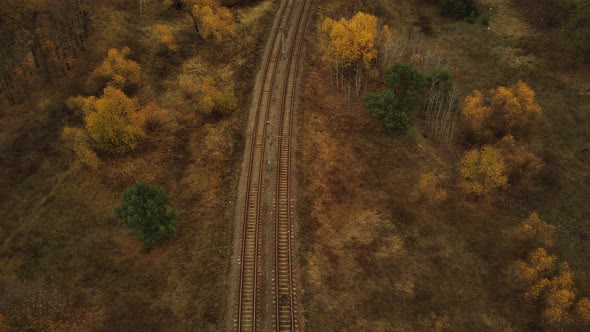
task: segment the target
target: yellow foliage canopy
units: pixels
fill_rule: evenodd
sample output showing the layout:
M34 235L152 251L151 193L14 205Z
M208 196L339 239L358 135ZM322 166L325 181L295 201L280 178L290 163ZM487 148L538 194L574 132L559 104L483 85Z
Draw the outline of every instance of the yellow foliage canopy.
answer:
M470 130L478 137L486 139L495 134L507 133L514 135L523 133L541 117L541 107L535 102L535 92L530 86L520 80L515 84L508 87L501 86L490 91L485 95L481 92L477 90L465 98L462 112L465 123Z
M177 52L178 48L175 37L174 36L172 27L170 25L160 24L155 24L155 35L160 45L164 46L168 51Z
M583 297L578 302L576 306L576 313L578 317L583 323L590 324L590 299Z
M537 175L543 166L543 163L541 159L527 149L523 144L520 144L510 135L504 137L498 142L497 147L501 150L506 161L509 175L511 180L518 180L522 183L528 183L536 175Z
M438 203L446 199L447 193L444 189L440 188L440 185L437 177L433 172L429 172L420 175L416 188L414 195L417 199L424 200L430 203Z
M526 289L523 296L526 301L534 301L540 299L544 300L543 315L546 323L550 325L557 326L565 322L570 321L576 295L576 291L574 287L574 275L566 262L559 263L557 257L553 255L549 255L544 248L538 248L529 254L527 261L518 260L513 266L513 276L517 282L524 286ZM590 305L582 298L578 303L576 310L581 320L583 320L578 310L581 306Z
M467 152L461 162L461 167L460 172L463 179L461 185L467 192L482 195L490 192L496 189L503 189L507 187L508 183L508 179L506 175L506 165L500 150L491 146L486 145L480 150L475 149Z
M486 123L489 117L492 113L492 109L489 107L484 105L484 98L483 94L479 91L475 89L472 94L466 97L463 103L463 116L467 124L472 131L481 135L490 135L484 132Z
M233 15L229 9L220 5L217 0L193 0L194 4L192 10L192 14L197 20L199 33L204 40L213 37L218 44L226 37L234 35L237 29L237 26Z
M92 97L87 98L85 103L82 108L85 115L85 121L87 132L90 138L94 140L98 148L108 151L120 153L129 151L134 149L140 139L144 137L145 133L142 127L145 120L143 116L138 112L139 106L137 99L127 97L124 92L116 88L110 86L105 88L103 94L100 98Z
M342 18L338 21L327 18L323 21L322 27L323 39L325 53L322 59L331 65L336 66L347 67L358 62L362 62L366 68L369 68L372 61L377 58L376 39L378 34L377 27L377 18L372 15L359 12L349 20Z
M501 86L492 92L491 104L496 111L503 116L508 127L513 129L525 127L533 120L540 116L541 112L541 107L535 101L535 93L530 86L520 80L519 82L507 88Z
M89 145L88 137L86 133L82 128L78 128L66 126L62 131L60 138L61 143L71 148L74 152L79 161L95 170L100 168L103 164L102 160L98 156L91 148Z
M551 247L554 242L553 236L555 231L555 227L546 223L540 218L536 212L534 212L518 226L514 230L514 236L521 241L531 242L531 244L540 245L547 247Z
M135 61L127 59L126 58L130 53L130 49L126 47L120 50L113 48L108 51L107 56L100 66L91 73L91 79L95 79L106 80L108 85L121 89L131 86L140 84L141 78L141 66Z

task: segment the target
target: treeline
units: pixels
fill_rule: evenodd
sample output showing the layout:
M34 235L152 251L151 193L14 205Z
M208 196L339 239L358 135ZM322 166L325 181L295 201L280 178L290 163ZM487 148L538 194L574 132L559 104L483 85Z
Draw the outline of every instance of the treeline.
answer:
M0 5L0 55L3 59L0 63L0 92L14 104L17 100L17 92L26 90L34 82L38 80L45 83L52 84L59 78L67 75L80 55L87 47L86 43L91 31L91 12L90 3L86 0L59 0L29 1L7 0Z

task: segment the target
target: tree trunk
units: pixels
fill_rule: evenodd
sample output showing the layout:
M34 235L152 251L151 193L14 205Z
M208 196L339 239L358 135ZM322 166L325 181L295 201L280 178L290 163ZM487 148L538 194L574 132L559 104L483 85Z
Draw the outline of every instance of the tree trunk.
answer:
M185 9L190 16L191 16L193 23L194 27L198 37L202 40L203 39L199 31L198 22L197 18L190 9Z

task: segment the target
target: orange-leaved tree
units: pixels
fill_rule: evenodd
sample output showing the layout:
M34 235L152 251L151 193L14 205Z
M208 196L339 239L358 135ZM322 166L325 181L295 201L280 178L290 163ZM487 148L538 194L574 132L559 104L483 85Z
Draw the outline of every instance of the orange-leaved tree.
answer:
M520 81L515 84L507 87L501 86L495 89L489 91L485 94L477 90L465 98L463 109L463 116L465 124L475 138L484 141L488 141L496 137L501 137L509 134L514 136L525 137L536 124L538 124L541 116L541 107L536 103L534 90L526 83Z
M516 239L523 242L527 248L538 246L549 247L554 245L554 239L555 227L546 223L546 222L542 220L536 212L533 212L519 225L513 229L513 234Z
M173 28L169 25L163 24L156 24L154 27L154 38L160 46L160 48L167 52L175 52L179 49L173 32Z
M528 150L525 145L516 141L512 135L507 135L500 140L495 146L501 150L507 165L507 170L510 183L515 184L519 183L524 185L529 184L532 180L540 171L543 166L543 161L537 156Z
M416 200L423 201L429 203L439 203L445 200L447 196L447 192L441 188L439 181L436 175L432 172L428 172L420 175L416 188L412 195Z
M137 87L141 81L141 66L135 61L126 58L130 54L130 50L127 46L121 49L112 48L107 52L107 56L98 68L97 68L90 74L90 80L95 82L97 84L97 88L101 88L107 85L122 89Z
M536 103L534 90L527 84L519 80L517 83L508 87L501 86L491 92L491 104L496 113L502 117L503 121L502 125L506 126L511 132L518 132L529 127L532 123L540 117L541 113L541 107Z
M145 120L142 114L138 112L139 106L137 99L127 97L124 92L112 86L109 86L104 89L103 95L99 98L93 96L88 98L82 107L85 117L85 124L88 135L95 143L98 148L111 152L120 153L129 151L135 149L138 143L145 135L143 125Z
M186 9L191 16L192 17L194 26L198 34L205 40L212 38L218 43L222 42L226 38L235 34L237 30L237 25L233 15L227 7L221 6L218 0L186 0L185 2Z
M586 324L590 324L590 299L583 297L578 302L576 306L576 313L580 321L581 321Z
M66 149L68 149L74 152L79 161L95 170L99 169L103 164L102 160L98 156L92 149L90 144L91 144L87 133L84 129L80 128L66 126L62 131L60 138L60 143L64 145Z
M462 112L464 120L467 126L472 132L472 134L481 137L489 137L493 135L492 131L488 127L488 120L493 110L488 106L486 104L484 95L480 91L476 90L464 99Z
M505 189L508 185L508 179L506 173L506 164L501 151L494 147L487 145L479 149L474 149L467 152L461 162L460 172L462 179L461 185L464 190L469 193L473 193L479 196L489 193L497 189Z
M560 262L557 256L551 255L543 248L539 248L529 253L527 260L519 260L512 265L511 272L513 279L518 287L523 291L523 297L525 301L539 304L542 311L543 322L547 325L556 328L575 321L575 319L582 323L590 323L590 300L584 297L579 298L576 304L576 292L573 273L566 262Z

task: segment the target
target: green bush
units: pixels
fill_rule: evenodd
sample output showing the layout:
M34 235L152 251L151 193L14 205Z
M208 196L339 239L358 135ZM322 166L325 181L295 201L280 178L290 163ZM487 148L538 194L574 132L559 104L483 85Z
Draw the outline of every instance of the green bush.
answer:
M141 182L138 182L125 190L122 196L122 205L113 207L115 215L118 219L122 220L125 227L136 230L136 237L144 242L146 251L150 250L155 243L166 238L171 238L175 236L176 232L175 224L177 216L177 211L173 209L168 209L167 205L169 198L162 188Z
M464 18L472 16L475 17L478 15L477 6L477 0L440 0L441 9L443 14L460 18Z

